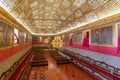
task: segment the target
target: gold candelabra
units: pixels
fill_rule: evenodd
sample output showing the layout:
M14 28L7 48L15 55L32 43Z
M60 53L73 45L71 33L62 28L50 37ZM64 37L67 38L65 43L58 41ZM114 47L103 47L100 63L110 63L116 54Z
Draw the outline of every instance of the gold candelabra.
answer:
M61 48L63 45L63 39L62 41L61 36L55 36L54 39L51 44L52 44L53 47L57 49Z

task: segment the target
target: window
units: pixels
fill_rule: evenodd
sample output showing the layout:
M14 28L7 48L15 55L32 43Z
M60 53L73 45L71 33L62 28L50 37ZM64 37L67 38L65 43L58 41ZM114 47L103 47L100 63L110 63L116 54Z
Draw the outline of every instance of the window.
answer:
M24 43L28 42L27 41L26 39L27 39L26 33L24 33Z
M18 34L18 29L14 28L14 44L18 44L19 43Z

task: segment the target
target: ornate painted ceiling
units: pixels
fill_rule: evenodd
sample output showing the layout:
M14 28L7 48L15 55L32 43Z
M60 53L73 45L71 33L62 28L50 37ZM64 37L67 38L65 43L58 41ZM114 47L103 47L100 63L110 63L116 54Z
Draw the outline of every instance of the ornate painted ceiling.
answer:
M61 33L81 26L98 20L112 15L120 12L120 0L0 0L0 6L3 8L19 22L29 31L33 34L48 35L53 35Z

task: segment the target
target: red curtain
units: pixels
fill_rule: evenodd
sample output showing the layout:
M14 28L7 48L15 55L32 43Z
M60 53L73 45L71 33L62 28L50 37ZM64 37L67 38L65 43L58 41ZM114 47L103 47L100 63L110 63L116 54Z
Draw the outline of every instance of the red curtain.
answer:
M85 38L83 40L83 47L89 47L89 31L88 31L84 34L86 34Z
M117 52L119 52L120 50L120 35L118 38L118 48Z
M69 45L73 45L73 34L70 34Z
M71 37L69 45L73 45L73 41Z

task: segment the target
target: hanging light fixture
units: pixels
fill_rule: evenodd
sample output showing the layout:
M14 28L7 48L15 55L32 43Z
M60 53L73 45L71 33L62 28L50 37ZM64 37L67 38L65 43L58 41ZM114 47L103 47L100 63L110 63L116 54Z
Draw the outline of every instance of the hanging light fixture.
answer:
M62 41L61 36L55 36L54 39L51 44L52 44L53 48L59 49L60 48L63 46L63 39Z

